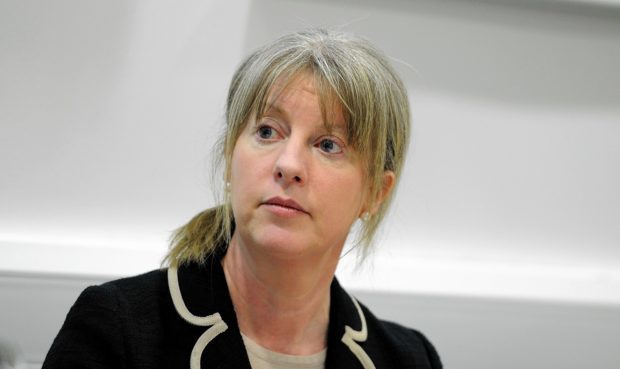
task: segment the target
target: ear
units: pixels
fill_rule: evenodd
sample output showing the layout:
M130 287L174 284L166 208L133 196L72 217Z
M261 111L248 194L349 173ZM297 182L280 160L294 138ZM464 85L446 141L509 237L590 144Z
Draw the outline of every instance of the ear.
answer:
M383 174L382 187L379 192L369 205L367 210L369 214L374 215L379 209L381 205L384 201L389 195L393 189L395 184L395 175L393 171L387 170Z

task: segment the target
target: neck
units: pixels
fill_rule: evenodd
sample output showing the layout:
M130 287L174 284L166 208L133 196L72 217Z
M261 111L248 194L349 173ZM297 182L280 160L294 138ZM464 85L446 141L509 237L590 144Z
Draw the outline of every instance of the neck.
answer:
M307 355L321 351L326 347L327 331L329 319L330 289L336 266L326 262L311 263L306 257L280 259L264 255L260 251L252 252L242 244L238 237L233 236L228 251L222 261L226 279L241 331L248 337L269 350L294 355Z

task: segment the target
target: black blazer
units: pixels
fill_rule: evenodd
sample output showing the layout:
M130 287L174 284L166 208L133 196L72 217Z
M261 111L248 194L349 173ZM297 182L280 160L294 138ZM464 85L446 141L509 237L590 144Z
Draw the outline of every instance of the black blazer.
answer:
M139 276L112 281L99 286L92 286L83 291L71 309L43 364L43 369L67 368L117 369L126 368L216 368L251 369L220 262L221 255L213 255L204 265L192 264L181 267L156 270ZM391 369L397 368L410 369L443 368L434 347L420 332L378 319L364 306L360 304L342 289L335 278L331 286L331 297L326 368Z

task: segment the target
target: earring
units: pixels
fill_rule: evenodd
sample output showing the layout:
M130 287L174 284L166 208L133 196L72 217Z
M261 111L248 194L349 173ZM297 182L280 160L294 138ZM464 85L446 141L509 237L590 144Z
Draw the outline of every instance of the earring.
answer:
M230 182L227 181L225 184L225 188L226 192L230 192L230 188L231 186Z
M370 217L370 213L367 211L366 211L362 213L361 218L362 221L365 222L369 221Z

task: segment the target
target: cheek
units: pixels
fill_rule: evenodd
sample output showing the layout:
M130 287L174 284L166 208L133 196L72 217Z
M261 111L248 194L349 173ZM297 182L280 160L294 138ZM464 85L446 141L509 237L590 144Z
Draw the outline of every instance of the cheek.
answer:
M271 175L268 158L260 157L255 151L249 150L240 137L238 144L233 152L230 169L230 184L231 182L230 192L232 204L235 211L240 210L240 207L246 207L252 205L257 201L255 192L259 191L259 185L266 177Z
M240 214L240 210L239 205L246 203L246 196L248 195L249 183L248 178L248 170L250 163L247 162L247 157L243 151L243 150L236 147L231 160L230 175L230 195L233 211L236 219Z
M340 175L332 175L330 179L326 180L322 183L324 204L331 210L327 214L329 218L346 219L352 222L358 217L363 207L363 185L361 175L357 171L353 171L344 177L341 172Z
M250 169L254 164L252 161L252 156L248 152L247 145L245 141L245 131L238 139L232 154L230 172L230 179L231 185L237 185L242 184L247 181L246 177L250 174Z

